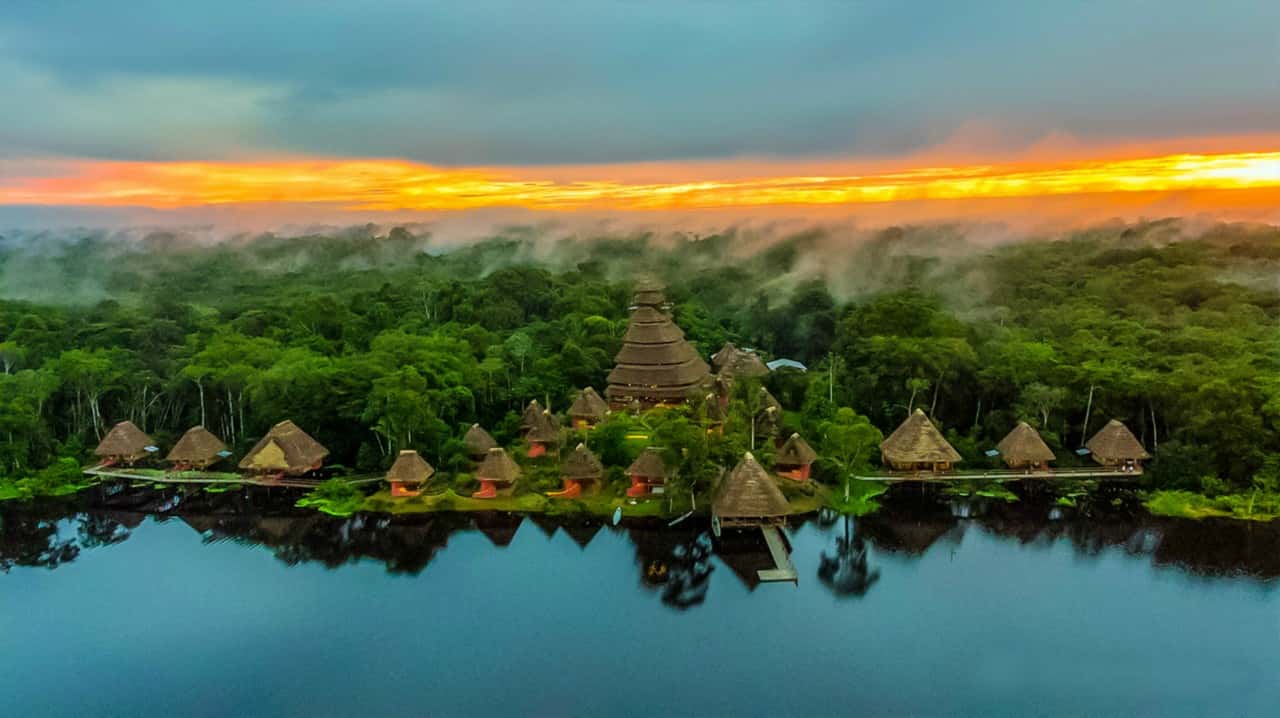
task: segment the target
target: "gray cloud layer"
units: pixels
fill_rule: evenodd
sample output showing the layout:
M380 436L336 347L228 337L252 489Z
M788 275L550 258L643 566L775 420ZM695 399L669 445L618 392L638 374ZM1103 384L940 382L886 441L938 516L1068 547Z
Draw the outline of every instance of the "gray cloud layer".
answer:
M15 0L0 13L0 94L14 101L0 124L0 156L71 155L119 158L219 158L275 152L396 156L442 164L603 162L758 155L896 153L932 145L967 127L995 128L1002 144L1030 143L1053 132L1107 139L1272 131L1280 125L1280 3L1183 0L1113 2L1067 0L912 3L886 2L501 2L429 3L392 0L334 3L306 0L191 2L144 0L121 3Z

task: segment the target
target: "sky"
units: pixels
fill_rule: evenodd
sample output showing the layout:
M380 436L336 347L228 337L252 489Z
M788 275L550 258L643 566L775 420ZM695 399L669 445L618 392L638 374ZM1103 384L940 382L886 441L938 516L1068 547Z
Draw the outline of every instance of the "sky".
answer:
M110 210L120 216L189 217L214 207L222 217L317 213L362 219L499 207L537 212L771 211L834 213L962 215L994 202L997 212L1032 212L1042 204L1005 207L1013 198L1108 212L1212 212L1269 218L1280 194L1280 3L1230 0L1070 0L943 2L700 2L696 0L429 3L404 0L221 2L10 0L0 22L0 223Z

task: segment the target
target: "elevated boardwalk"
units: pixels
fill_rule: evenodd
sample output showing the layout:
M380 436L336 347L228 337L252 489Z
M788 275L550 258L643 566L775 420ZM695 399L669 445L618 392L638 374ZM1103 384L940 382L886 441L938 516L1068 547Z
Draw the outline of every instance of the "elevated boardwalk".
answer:
M891 472L876 474L854 476L854 480L874 482L918 482L927 483L972 480L1003 482L1029 480L1042 481L1091 479L1124 480L1136 479L1144 473L1141 469L1129 470L1111 469L1099 467L1080 467L1033 471L1016 470L956 471L943 473L921 472Z
M174 472L166 472L159 470L91 467L84 469L83 473L90 476L168 484L235 485L313 489L321 484L325 480L290 477L279 478L242 476L228 473L188 471ZM380 481L383 477L379 474L344 478L345 482L351 485L362 485Z

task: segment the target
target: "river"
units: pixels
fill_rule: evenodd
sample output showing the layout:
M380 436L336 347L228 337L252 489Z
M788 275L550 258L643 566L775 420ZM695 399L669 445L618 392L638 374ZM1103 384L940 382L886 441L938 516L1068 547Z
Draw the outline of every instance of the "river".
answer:
M749 536L716 543L692 520L673 529L659 523L610 525L584 519L564 523L507 515L333 518L290 509L286 498L244 493L184 502L139 493L33 505L0 504L0 714L18 716L539 715L1274 715L1280 696L1280 525L1156 519L1132 510L1071 511L1031 502L975 505L891 499L880 513L860 519L812 518L787 528L799 582L758 584L754 571L769 564L762 543Z

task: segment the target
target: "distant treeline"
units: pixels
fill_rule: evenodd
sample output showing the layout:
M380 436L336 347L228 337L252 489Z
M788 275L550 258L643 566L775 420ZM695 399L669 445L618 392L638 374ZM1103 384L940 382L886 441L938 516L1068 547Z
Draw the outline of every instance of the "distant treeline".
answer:
M1276 480L1280 430L1280 230L1220 225L1193 235L1178 221L1100 229L1049 239L978 246L959 228L895 228L850 239L820 229L769 239L735 233L679 238L634 235L557 241L520 229L447 250L403 229L346 236L264 237L201 245L163 234L127 241L91 233L69 239L0 239L0 473L23 474L63 456L83 457L110 423L130 418L166 446L192 424L203 423L241 452L275 422L289 417L330 447L335 462L363 470L382 469L401 448L415 449L447 466L465 427L478 420L504 442L515 437L518 411L532 397L562 411L581 386L602 388L625 329L632 278L643 272L666 280L677 321L706 356L728 339L770 358L787 357L808 364L808 374L777 373L767 381L795 428L815 433L836 407L852 407L887 434L916 406L929 411L972 466L1020 419L1030 421L1065 458L1110 417L1124 420L1155 454L1152 479L1162 485L1199 488L1206 476L1240 486Z

